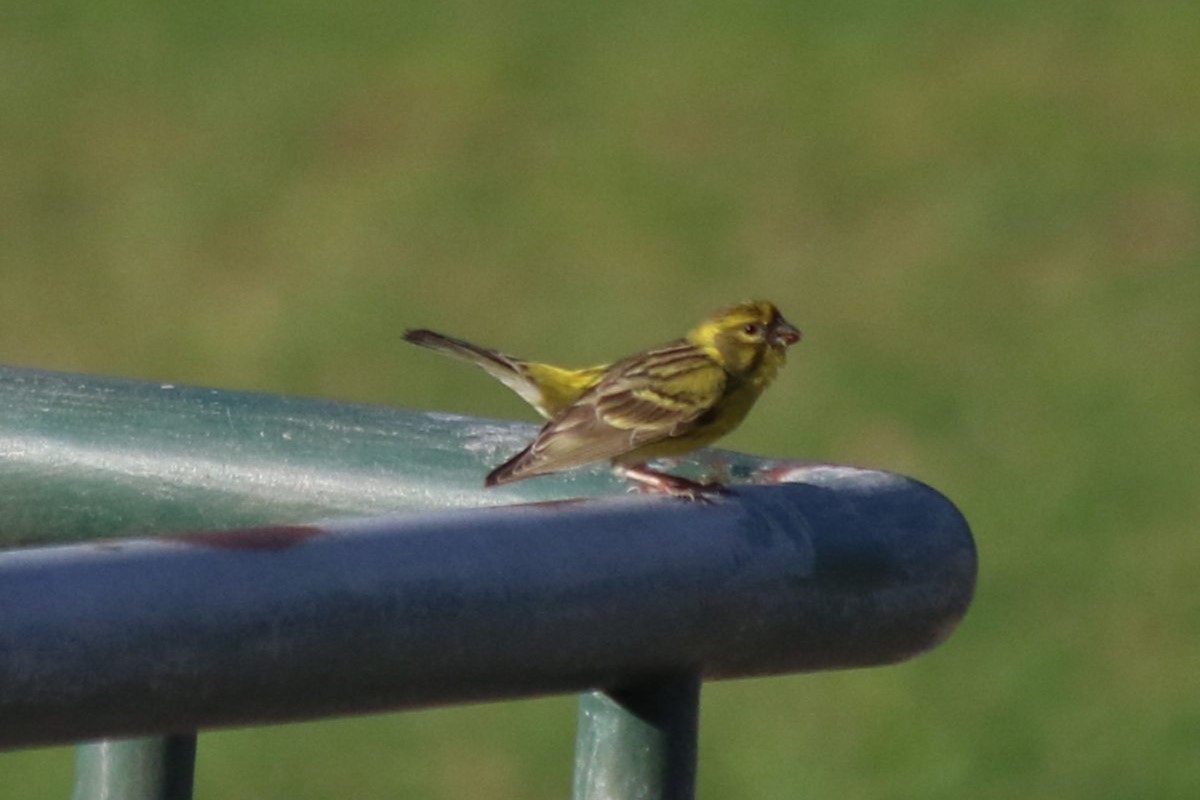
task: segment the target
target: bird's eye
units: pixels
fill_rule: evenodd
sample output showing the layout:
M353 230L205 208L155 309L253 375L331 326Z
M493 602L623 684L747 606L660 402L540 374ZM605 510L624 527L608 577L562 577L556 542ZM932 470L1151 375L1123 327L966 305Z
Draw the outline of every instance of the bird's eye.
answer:
M761 335L763 330L763 326L757 323L747 323L743 328L743 332L749 336L756 337Z

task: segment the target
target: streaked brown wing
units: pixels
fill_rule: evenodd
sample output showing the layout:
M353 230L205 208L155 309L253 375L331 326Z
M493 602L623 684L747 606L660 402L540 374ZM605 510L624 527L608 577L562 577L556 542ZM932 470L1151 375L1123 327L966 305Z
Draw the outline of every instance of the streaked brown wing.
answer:
M717 403L725 388L726 374L720 366L701 351L685 343L678 343L639 355L614 365L607 376L580 397L578 401L545 426L531 445L505 470L511 480L562 470L599 460L614 458L647 444L686 434L699 418Z

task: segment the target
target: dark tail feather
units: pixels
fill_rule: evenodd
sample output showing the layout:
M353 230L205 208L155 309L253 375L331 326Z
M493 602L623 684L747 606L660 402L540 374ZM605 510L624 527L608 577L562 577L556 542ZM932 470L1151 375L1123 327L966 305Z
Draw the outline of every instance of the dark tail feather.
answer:
M405 341L474 362L487 361L508 372L517 372L515 364L504 355L456 338L425 329L409 329L402 335Z

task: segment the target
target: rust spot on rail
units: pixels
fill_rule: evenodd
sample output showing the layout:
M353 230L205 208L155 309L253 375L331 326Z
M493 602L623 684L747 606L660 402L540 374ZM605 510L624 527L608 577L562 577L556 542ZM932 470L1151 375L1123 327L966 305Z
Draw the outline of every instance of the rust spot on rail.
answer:
M265 526L219 531L186 533L172 538L172 540L194 545L231 550L266 551L277 551L287 549L327 532L320 527L305 525L285 525L281 526Z

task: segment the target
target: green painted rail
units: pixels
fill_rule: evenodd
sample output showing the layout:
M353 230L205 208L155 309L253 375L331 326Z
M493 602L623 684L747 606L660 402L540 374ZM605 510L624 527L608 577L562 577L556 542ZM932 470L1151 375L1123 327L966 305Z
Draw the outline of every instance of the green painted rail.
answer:
M490 505L624 493L627 487L600 466L484 490L481 476L529 442L536 425L375 406L0 366L0 547L121 536L154 535L352 516L396 514L416 510ZM711 450L684 463L682 472L702 473L713 460L741 481L777 464L725 451Z
M529 439L533 426L441 414L0 367L0 605L13 612L0 618L0 748L80 739L75 798L187 798L198 728L582 690L574 791L576 799L689 798L693 794L699 689L701 680L886 663L913 656L944 639L968 608L975 581L975 551L966 523L945 497L910 479L871 470L772 461L708 450L679 468L697 476L712 468L752 485L711 506L631 495L603 469L583 470L484 491L480 478ZM589 502L552 502L607 494ZM347 663L345 651L369 655Z
M80 745L77 749L74 791L71 800L190 800L192 793L196 740L195 734L103 741Z

